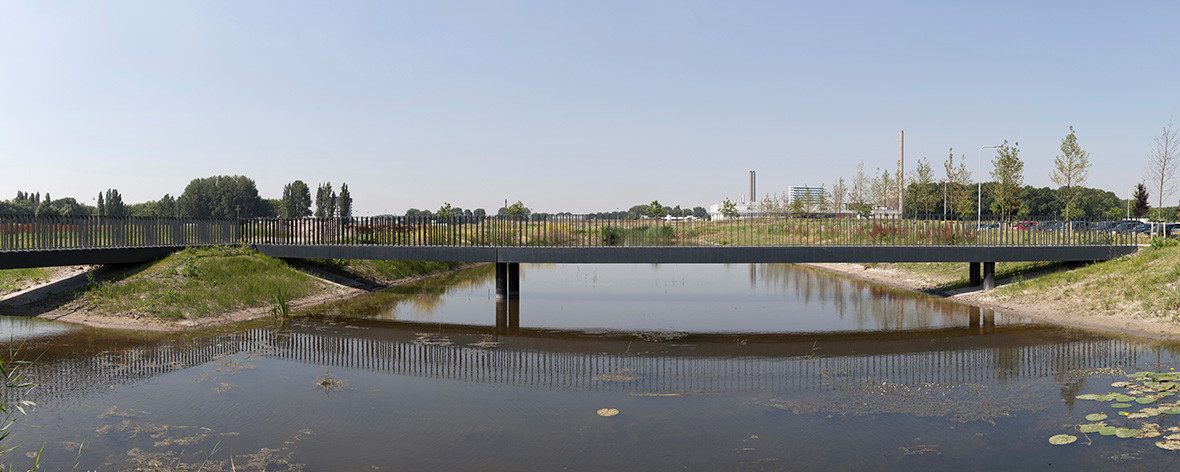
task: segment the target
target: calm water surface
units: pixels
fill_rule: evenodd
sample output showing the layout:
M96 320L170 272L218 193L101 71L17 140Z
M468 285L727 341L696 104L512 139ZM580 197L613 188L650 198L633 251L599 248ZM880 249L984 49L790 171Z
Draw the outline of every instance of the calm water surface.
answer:
M495 303L491 270L483 267L317 309L311 319L280 324L268 321L208 332L150 337L10 319L1 324L27 355L41 355L31 374L42 385L30 394L40 407L7 441L22 446L1 460L28 469L27 453L44 447L43 470L133 470L556 470L728 470L1099 469L1170 470L1180 466L1180 453L1157 448L1154 440L1077 433L1087 413L1106 412L1129 427L1149 420L1163 430L1180 422L1167 414L1131 421L1105 403L1074 399L1078 394L1122 391L1109 385L1138 370L1166 371L1178 364L1174 346L1063 329L789 266L523 265L520 303ZM1078 443L1052 447L1047 438L1062 433L1078 435ZM615 417L598 416L602 407L620 410Z

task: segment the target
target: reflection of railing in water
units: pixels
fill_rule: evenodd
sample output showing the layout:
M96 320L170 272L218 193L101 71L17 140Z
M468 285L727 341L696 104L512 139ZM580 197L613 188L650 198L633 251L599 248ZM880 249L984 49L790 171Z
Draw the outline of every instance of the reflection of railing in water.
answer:
M211 362L234 354L245 353L320 365L466 382L501 384L550 390L593 390L638 392L823 391L826 381L836 378L888 380L897 383L981 383L1058 375L1072 370L1123 366L1138 363L1140 353L1133 343L1113 338L1059 342L1043 341L997 347L981 347L958 350L918 350L870 355L810 356L770 357L694 356L692 346L658 345L674 352L661 354L626 354L629 343L612 342L618 353L563 348L567 340L525 340L543 349L515 349L503 346L484 348L477 344L452 344L445 338L399 330L351 330L341 335L295 330L286 334L263 328L199 341L164 343L82 357L69 356L45 360L35 368L34 377L41 385L36 393L38 403L71 402L106 390L110 385L128 385L162 374Z
M933 351L865 356L815 357L693 357L689 354L675 356L489 349L480 349L467 346L431 344L430 340L405 342L345 337L294 335L275 351L274 356L312 363L469 382L496 383L551 389L658 391L798 390L819 386L830 376L883 379L905 383L950 383L979 382L1051 375L1068 370L1119 366L1136 363L1139 355L1131 343L1120 340L1099 340L952 351Z

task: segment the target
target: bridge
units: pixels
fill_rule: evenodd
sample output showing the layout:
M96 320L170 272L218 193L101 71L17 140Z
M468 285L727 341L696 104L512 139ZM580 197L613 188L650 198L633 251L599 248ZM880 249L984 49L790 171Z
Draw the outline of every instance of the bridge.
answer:
M1106 221L1052 222L1016 225L996 220L982 221L901 219L871 220L837 217L796 217L777 213L720 220L606 219L585 215L556 215L539 218L397 217L365 217L314 219L223 219L0 216L0 269L70 265L136 263L148 261L186 247L214 245L248 245L270 257L301 259L360 259L485 262L497 264L497 298L512 299L519 297L519 263L679 263L968 262L971 285L994 288L994 263L1001 261L1103 261L1135 252L1138 235L1108 231Z

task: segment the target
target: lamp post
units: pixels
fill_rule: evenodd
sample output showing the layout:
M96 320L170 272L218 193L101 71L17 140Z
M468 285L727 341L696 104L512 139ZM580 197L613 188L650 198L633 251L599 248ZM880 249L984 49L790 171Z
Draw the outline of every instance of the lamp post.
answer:
M977 193L977 229L981 228L981 218L982 208L981 204L982 198L982 181L981 162L982 150L986 148L998 148L1001 146L993 145L981 146L978 153L977 167L978 177L980 179L977 185L978 186Z

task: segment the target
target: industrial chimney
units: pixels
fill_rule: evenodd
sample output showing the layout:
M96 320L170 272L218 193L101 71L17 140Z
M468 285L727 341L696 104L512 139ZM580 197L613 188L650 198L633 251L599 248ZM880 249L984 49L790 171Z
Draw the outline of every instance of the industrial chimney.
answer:
M753 203L757 201L756 194L756 174L754 170L749 171L749 175L750 183L749 181L750 191L750 195L749 202Z

